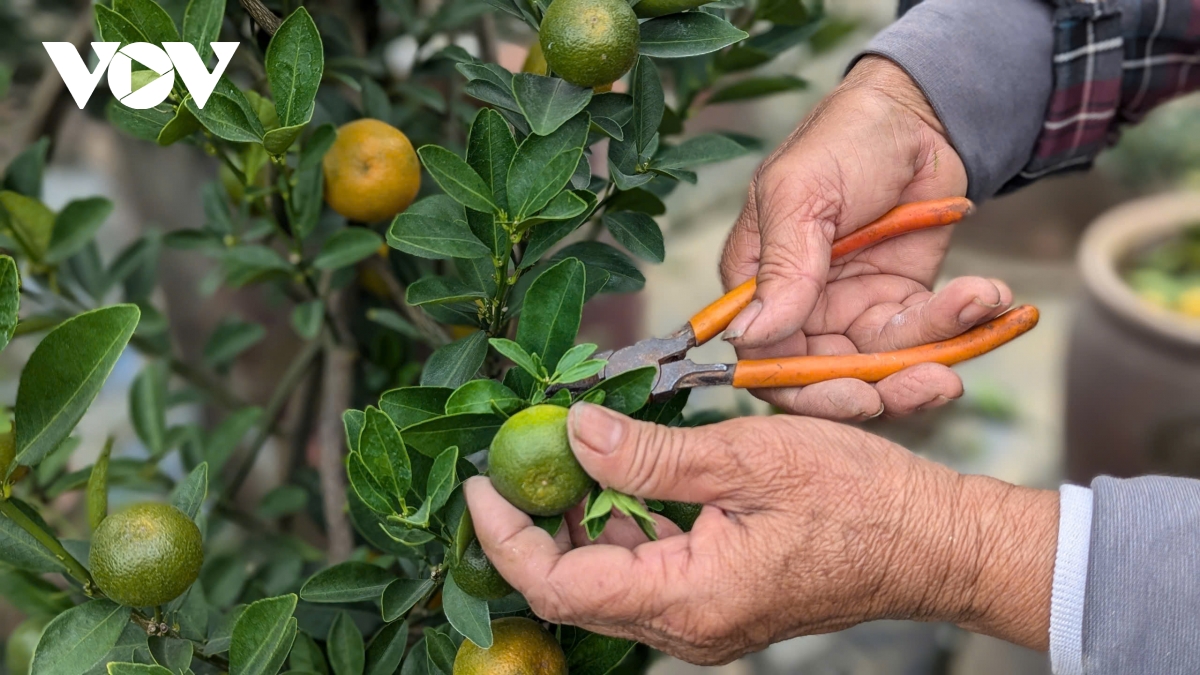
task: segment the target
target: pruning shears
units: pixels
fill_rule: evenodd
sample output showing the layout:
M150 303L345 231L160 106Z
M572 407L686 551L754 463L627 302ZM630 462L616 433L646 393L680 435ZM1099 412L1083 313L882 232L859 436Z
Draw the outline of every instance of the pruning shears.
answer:
M752 279L735 288L694 315L682 328L666 337L645 339L623 348L596 354L594 358L608 361L602 371L589 379L554 387L550 389L566 388L574 393L582 393L602 381L641 367L654 366L658 372L651 396L660 399L684 388L724 385L747 389L803 386L846 377L874 383L911 366L922 363L937 363L949 366L985 354L1031 330L1038 323L1039 311L1031 305L1021 305L954 338L905 349L886 352L827 356L802 356L740 361L732 364L699 364L686 358L688 350L717 337L754 297L757 282ZM854 252L907 233L956 223L973 211L973 204L965 198L949 198L899 205L873 223L833 242L831 260L835 262Z

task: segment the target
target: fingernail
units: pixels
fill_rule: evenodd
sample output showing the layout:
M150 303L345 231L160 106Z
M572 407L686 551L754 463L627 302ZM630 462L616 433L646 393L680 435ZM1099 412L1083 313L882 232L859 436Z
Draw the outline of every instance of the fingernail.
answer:
M933 409L949 403L951 399L943 395L938 395L932 400L918 407L917 410L922 411Z
M977 298L961 311L958 320L961 324L973 324L977 322L1000 306L1000 303L990 304L985 303Z
M604 456L612 454L622 443L626 418L602 406L581 402L573 405L570 410L568 428L572 447L582 447L594 453Z
M879 417L885 413L886 407L882 402L879 409L874 413L864 417L864 421L874 419Z
M762 302L758 299L754 299L733 319L725 330L723 336L724 341L730 341L741 337L759 315L762 309Z

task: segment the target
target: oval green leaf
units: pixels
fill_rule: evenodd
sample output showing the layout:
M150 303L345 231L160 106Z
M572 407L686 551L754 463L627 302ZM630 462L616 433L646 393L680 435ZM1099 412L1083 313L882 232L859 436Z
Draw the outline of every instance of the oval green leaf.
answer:
M136 306L127 304L108 307L81 314L61 324L49 333L32 353L21 374L14 413L16 429L17 464L34 466L69 435L101 388L136 328L141 313Z

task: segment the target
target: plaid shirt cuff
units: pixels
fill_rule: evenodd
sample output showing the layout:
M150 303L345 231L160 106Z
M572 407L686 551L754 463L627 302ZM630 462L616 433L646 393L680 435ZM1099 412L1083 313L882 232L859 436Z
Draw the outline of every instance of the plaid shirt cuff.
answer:
M1121 125L1139 121L1158 104L1200 88L1200 0L1053 0L1054 52L1052 89L1032 153L1018 172L1004 179L1000 192L1010 191L1053 173L1088 169L1097 155L1117 139ZM980 25L973 32L959 35L958 44L972 50L980 35L992 31L992 26ZM999 69L1011 68L1011 60L995 60L988 70L977 73L978 81L991 81ZM901 0L901 16L921 0ZM964 88L949 96L975 96L974 92ZM1019 59L1020 46L1014 46L1011 56ZM991 150L1000 154L1009 151L1002 145ZM919 17L916 12L899 23Z

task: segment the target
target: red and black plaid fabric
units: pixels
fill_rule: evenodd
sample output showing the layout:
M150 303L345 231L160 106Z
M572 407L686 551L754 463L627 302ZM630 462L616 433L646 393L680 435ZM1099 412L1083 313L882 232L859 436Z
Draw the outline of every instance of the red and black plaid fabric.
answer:
M1008 192L1052 173L1089 168L1098 153L1116 140L1121 125L1137 121L1158 104L1200 88L1200 0L1053 0L1055 31L1054 87L1033 156L1020 173L1001 189ZM901 14L921 0L901 0Z

